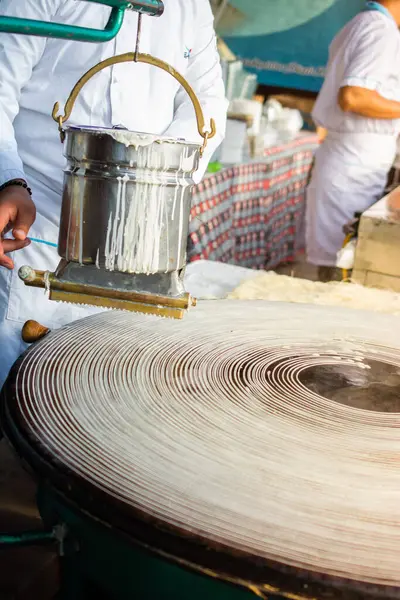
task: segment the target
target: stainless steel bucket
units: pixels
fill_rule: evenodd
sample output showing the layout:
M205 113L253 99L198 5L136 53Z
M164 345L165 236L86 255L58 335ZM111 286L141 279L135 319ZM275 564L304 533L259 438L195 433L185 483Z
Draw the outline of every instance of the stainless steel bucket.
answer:
M216 134L215 120L210 119L209 129L206 127L201 106L194 91L186 80L170 65L149 55L135 52L109 58L96 65L84 74L74 87L65 105L63 115L59 113L59 102L54 105L52 116L58 124L62 143L66 141L65 155L68 161L65 177L59 237L59 254L67 263L96 264L99 268L123 273L152 274L177 272L184 268L190 211L190 200L193 177L208 141ZM65 127L80 91L92 77L104 69L123 62L142 63L158 67L173 76L183 87L191 99L196 117L198 133L203 140L202 145L123 130L82 127Z
M58 251L62 258L82 264L95 264L110 271L149 274L177 271L184 267L191 205L191 190L193 183L193 174L198 168L201 146L183 141L113 129L67 127L65 131L66 135L65 153L68 163L65 173Z
M63 115L59 111L59 102L55 103L51 116L58 125L61 142L65 144L67 167L65 171L58 250L61 260L55 272L50 274L24 265L19 272L19 277L27 286L45 288L51 300L120 309L173 318L182 318L184 312L196 302L184 291L183 278L191 203L191 191L193 176L209 140L216 135L216 122L211 118L207 128L199 100L189 83L170 65L156 58L137 51L108 58L88 70L76 84L66 102ZM104 129L85 127L65 127L81 90L92 77L104 69L123 62L142 63L158 67L175 78L187 93L193 104L201 145L173 139L115 129Z

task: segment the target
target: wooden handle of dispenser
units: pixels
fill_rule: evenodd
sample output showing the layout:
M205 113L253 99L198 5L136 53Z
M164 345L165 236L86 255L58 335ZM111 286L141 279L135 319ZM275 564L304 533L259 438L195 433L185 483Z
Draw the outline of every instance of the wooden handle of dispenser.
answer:
M136 62L143 63L158 67L173 76L182 86L189 96L193 104L196 116L198 132L203 139L203 145L201 149L201 154L203 154L208 140L214 137L216 133L216 125L214 119L210 120L209 131L206 130L204 115L199 101L194 90L182 75L167 63L148 54L136 53L127 53L109 58L99 63L86 72L77 83L73 89L65 105L64 111L64 115L59 114L59 102L55 103L52 113L53 120L58 123L62 143L66 137L63 129L63 125L69 118L73 109L76 100L80 92L84 86L95 74L108 67L119 63L128 62Z
M33 320L28 320L24 325L21 333L22 339L25 343L29 344L34 343L38 341L47 335L51 331L44 326Z

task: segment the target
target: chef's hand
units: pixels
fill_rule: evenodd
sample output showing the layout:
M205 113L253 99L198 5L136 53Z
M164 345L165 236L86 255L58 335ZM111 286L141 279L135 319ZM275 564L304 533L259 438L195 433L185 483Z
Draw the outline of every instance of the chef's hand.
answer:
M14 269L14 264L11 258L6 255L7 253L24 248L30 244L30 240L27 237L28 232L36 217L36 208L28 191L22 187L17 185L7 187L0 192L0 265L9 269ZM4 239L4 235L12 230L13 239Z

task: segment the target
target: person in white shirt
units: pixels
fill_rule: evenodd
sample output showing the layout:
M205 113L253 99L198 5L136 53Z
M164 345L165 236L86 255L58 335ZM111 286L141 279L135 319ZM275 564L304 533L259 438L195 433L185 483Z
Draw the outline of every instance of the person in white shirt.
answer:
M52 302L39 292L25 287L18 278L18 268L24 264L47 270L54 270L58 264L57 243L63 176L65 161L57 127L51 116L54 103L58 101L62 107L74 85L87 70L106 58L135 50L138 14L128 10L118 37L107 43L97 44L0 33L0 233L0 331L1 358L0 363L0 387L12 364L25 348L20 337L22 324L33 317L51 329L99 310ZM145 64L123 63L100 72L83 88L68 124L104 127L122 126L130 130L181 138L201 143L193 107L189 98L173 77L159 69ZM212 117L216 121L217 135L209 141L197 179L202 177L212 154L224 137L227 105L209 0L165 0L165 12L160 18L143 16L140 51L162 59L177 69L193 87L202 106L207 124ZM72 0L1 0L0 15L64 23L77 26L101 29L106 25L111 9L103 5ZM23 187L17 182L26 182L33 194ZM12 232L13 239L3 239L6 232Z
M382 0L378 2L368 2L364 11L359 14L343 28L332 42L325 80L314 107L313 118L317 125L327 130L327 135L317 152L313 172L307 192L306 241L308 262L319 267L320 279L328 280L334 277L337 254L344 241L343 227L354 218L355 212L363 212L383 195L389 172L396 154L396 141L400 131L400 36L398 27L400 23L400 0Z

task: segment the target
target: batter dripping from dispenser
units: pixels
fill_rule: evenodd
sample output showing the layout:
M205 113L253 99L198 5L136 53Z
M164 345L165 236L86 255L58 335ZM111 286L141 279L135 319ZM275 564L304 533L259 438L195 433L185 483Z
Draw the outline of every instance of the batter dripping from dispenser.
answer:
M53 118L59 125L61 140L66 143L65 154L69 163L65 174L58 249L62 259L56 271L49 274L24 267L18 274L27 286L48 287L50 300L137 311L178 318L195 302L184 290L182 275L185 263L193 177L208 141L216 132L213 119L207 131L200 105L192 88L171 66L147 55L136 53L107 59L92 69L78 82L67 101L64 116L59 115L57 102L53 111ZM204 140L202 146L180 140L115 129L83 127L64 127L79 93L87 81L98 72L111 65L124 61L143 62L165 70L179 81L191 98L196 114L198 131Z

